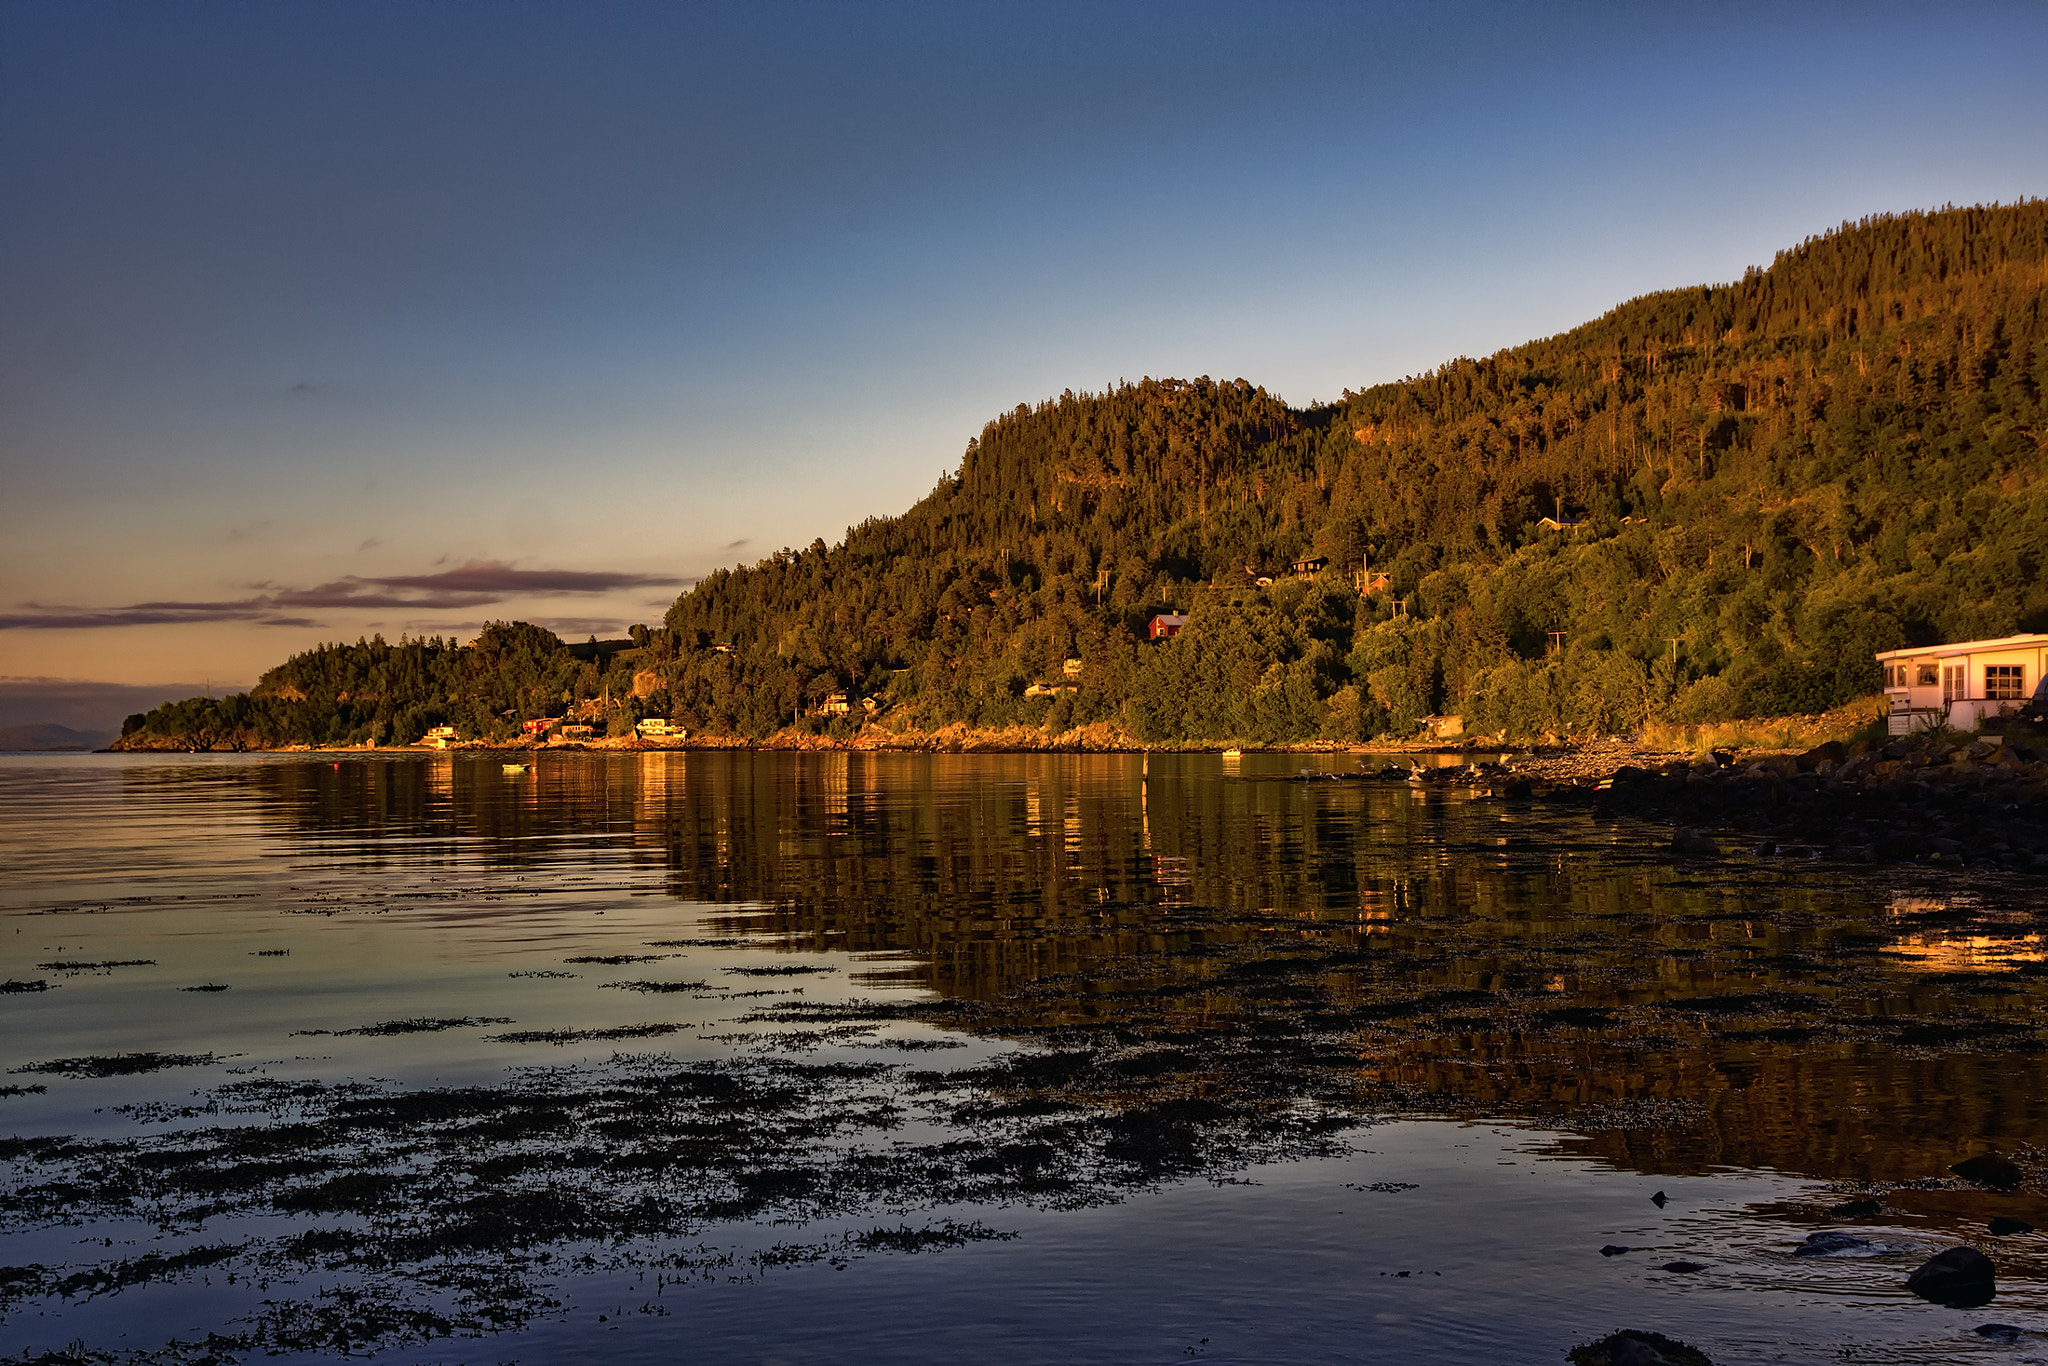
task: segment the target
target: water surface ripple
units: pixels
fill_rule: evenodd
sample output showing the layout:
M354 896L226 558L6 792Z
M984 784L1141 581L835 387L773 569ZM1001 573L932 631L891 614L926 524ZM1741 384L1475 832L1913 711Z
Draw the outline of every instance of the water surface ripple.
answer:
M1997 875L1857 872L1748 859L1674 862L1666 831L1408 785L1337 781L1351 757L546 754L521 773L467 756L0 756L0 1361L145 1363L245 1359L781 1361L1562 1361L1564 1350L1626 1326L1663 1331L1728 1362L2048 1360L2044 1235L1988 1233L1998 1215L2048 1227L2043 920L2036 883ZM1998 1261L1997 1299L1975 1310L1926 1304L1902 1288L1913 1265L1963 1241ZM1950 1164L1985 1150L2016 1158L2028 1181L2004 1194L1953 1177ZM1820 1229L1861 1234L1866 1255L1791 1257ZM1992 1320L2026 1330L2015 1344L1971 1332Z

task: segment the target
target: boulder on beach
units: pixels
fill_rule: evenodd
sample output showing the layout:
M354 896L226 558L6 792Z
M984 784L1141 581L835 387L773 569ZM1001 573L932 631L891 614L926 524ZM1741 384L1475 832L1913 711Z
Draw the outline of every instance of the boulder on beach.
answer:
M1623 1330L1600 1340L1573 1348L1567 1355L1573 1366L1712 1366L1711 1358L1698 1349L1662 1334L1645 1330Z
M2023 1220L2006 1216L1997 1216L1988 1221L1988 1232L1998 1236L2009 1236L2034 1232L2034 1226Z
M1973 1247L1957 1246L1935 1255L1909 1275L1906 1288L1920 1297L1948 1307L1967 1308L1988 1303L1995 1295L1995 1269L1992 1260Z

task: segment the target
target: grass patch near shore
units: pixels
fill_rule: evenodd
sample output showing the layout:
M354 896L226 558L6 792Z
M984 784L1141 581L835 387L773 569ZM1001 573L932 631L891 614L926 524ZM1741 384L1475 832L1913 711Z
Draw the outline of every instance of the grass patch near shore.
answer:
M1684 724L1658 721L1646 725L1639 739L1644 748L1666 752L1705 755L1714 750L1807 750L1831 741L1849 742L1861 738L1880 738L1889 708L1888 699L1880 695L1858 700L1822 714Z

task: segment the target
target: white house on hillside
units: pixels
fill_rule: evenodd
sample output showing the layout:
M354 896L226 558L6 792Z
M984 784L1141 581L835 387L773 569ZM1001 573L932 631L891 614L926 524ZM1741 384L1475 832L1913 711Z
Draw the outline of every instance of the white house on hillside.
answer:
M2048 675L2048 635L2034 634L1880 653L1876 657L1884 670L1886 691L1891 703L1889 728L1893 735L1944 722L1961 731L1979 730L1985 717L2016 712L2041 690Z

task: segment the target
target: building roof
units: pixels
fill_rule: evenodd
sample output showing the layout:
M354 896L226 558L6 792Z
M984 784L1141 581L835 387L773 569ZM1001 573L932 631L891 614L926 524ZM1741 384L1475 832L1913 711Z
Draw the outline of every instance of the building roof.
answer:
M2048 648L2048 634L2028 634L2006 637L1955 643L1929 647L1910 648L1878 653L1875 658L1880 661L1908 661L1949 657L1997 651Z
M1162 623L1170 625L1184 625L1189 619L1186 614L1170 613L1156 614L1151 620L1154 623Z

